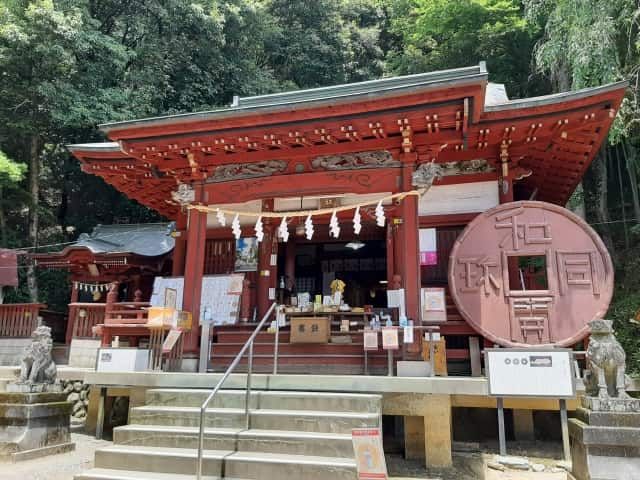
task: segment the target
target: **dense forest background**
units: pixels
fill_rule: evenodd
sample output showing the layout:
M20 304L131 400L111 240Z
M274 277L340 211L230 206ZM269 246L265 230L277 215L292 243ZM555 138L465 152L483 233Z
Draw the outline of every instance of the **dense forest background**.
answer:
M0 0L0 247L29 248L71 241L97 224L158 221L156 214L125 198L99 178L81 173L78 164L65 148L66 144L105 140L95 127L102 122L208 109L229 104L234 95L253 95L471 65L486 59L491 81L504 83L511 98L546 94L628 79L631 87L609 137L569 204L582 212L607 243L616 264L616 295L609 312L636 372L640 372L640 328L628 322L640 305L640 201L638 176L640 165L640 101L637 94L640 80L639 3L635 0L95 0ZM70 296L62 272L36 271L25 261L20 265L21 288L7 292L7 302L36 299L63 310Z

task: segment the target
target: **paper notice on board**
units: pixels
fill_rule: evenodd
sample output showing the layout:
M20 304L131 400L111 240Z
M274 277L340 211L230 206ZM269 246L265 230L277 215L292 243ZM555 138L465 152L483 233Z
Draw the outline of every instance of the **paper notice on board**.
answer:
M422 306L422 320L425 322L443 322L447 320L445 290L444 288L421 288Z
M426 266L431 265L437 265L438 261L437 256L437 244L436 229L434 228L419 229L419 241L420 261L420 265Z
M403 330L403 343L407 344L412 343L413 343L414 339L414 330L413 326L405 326Z
M365 351L378 351L378 331L365 331L363 335L363 342Z
M395 350L399 349L398 332L396 327L386 327L382 329L382 345L384 350Z
M404 289L400 289L396 290L387 290L387 308L399 308L399 317L403 317L406 316L405 309L405 293Z

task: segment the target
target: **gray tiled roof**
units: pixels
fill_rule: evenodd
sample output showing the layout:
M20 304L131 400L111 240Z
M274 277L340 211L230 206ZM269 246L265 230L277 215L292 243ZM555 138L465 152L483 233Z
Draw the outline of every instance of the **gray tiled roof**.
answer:
M100 128L105 132L122 128L137 126L147 126L215 119L220 119L253 113L257 110L278 110L284 107L306 104L315 104L336 103L342 101L352 101L359 97L372 98L410 92L415 90L437 88L462 84L485 82L488 75L483 61L476 66L388 78L354 83L241 98L236 98L231 106L210 111L190 113L102 124Z
M67 248L86 248L95 253L128 253L151 257L166 254L174 248L175 240L170 234L171 223L158 223L156 224L131 224L97 225L91 234L84 233L80 235L77 242Z

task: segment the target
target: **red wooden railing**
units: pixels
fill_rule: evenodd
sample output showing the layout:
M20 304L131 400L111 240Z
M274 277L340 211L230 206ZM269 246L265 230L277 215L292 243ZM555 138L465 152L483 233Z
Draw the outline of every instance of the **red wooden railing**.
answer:
M147 302L118 302L116 303L108 303L104 321L104 325L111 325L115 324L119 325L126 324L145 324L147 321L148 313L146 309L151 304Z
M90 338L94 336L93 327L104 322L105 317L106 303L69 303L69 313L66 339L68 345L72 338Z
M0 304L0 337L30 337L32 333L36 328L38 323L38 318L40 310L46 308L46 305L35 303L23 303L19 304Z

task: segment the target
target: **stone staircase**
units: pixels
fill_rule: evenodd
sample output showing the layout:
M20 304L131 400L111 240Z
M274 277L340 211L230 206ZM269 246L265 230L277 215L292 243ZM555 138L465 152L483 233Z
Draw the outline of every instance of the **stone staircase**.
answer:
M203 478L209 480L223 478L250 480L286 479L325 480L355 480L357 476L350 430L361 427L377 427L381 419L381 395L304 392L253 391L250 398L250 429L245 428L245 392L241 390L221 390L207 408L203 460ZM195 478L197 457L199 408L209 394L207 390L153 389L147 391L146 406L133 408L130 415L130 424L114 429L114 445L97 451L95 457L95 468L76 476L75 480L183 480Z

